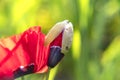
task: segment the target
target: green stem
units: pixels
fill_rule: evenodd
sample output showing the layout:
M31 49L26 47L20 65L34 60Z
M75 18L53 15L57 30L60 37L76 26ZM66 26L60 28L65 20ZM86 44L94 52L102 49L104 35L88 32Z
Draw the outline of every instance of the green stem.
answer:
M50 71L50 67L49 69L46 77L46 80L49 80Z
M43 76L42 80L49 80L50 68L49 68L47 73L43 75Z

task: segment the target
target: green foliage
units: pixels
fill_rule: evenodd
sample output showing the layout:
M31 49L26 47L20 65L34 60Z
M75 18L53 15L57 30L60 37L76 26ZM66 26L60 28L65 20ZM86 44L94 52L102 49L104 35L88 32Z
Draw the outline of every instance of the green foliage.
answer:
M74 27L74 36L73 43L72 47L70 51L64 58L58 66L50 72L50 79L48 80L120 80L119 74L120 72L120 19L120 1L118 0L0 0L0 37L10 36L11 35L19 33L23 31L29 27L38 25L42 26L42 30L45 34L56 22L61 21L67 19L71 21L73 23ZM25 80L42 80L42 78L43 74L33 74L25 76ZM21 79L16 79L19 80Z

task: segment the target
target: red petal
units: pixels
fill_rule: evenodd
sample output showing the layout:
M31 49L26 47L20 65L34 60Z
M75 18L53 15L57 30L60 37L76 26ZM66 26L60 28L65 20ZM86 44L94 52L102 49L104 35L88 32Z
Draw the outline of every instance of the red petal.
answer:
M1 40L0 43L0 56L3 56L1 57L0 58L0 75L6 74L5 75L11 74L14 71L21 66L26 66L32 63L36 64L35 65L35 67L34 71L37 72L42 73L46 71L48 67L47 68L47 63L49 52L49 46L44 46L44 43L45 35L40 32L40 27L35 27L31 28L20 35L10 37L6 39Z
M62 36L63 32L62 32L57 36L59 37L57 37L51 42L50 46L60 46L61 48L62 42Z

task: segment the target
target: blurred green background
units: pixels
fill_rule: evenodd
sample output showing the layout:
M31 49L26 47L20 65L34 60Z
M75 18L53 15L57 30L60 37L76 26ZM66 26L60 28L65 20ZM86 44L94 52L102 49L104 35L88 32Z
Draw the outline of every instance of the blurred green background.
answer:
M46 33L54 24L60 21L67 19L73 23L74 27L74 37L72 47L70 51L69 52L60 63L60 64L51 70L49 80L120 80L120 75L119 77L120 71L120 0L0 0L0 38L20 33L32 26L40 25L42 28L42 32ZM25 76L25 80L43 80L40 78L44 76L44 74L43 74L30 74L32 75ZM21 79L16 79L19 80Z

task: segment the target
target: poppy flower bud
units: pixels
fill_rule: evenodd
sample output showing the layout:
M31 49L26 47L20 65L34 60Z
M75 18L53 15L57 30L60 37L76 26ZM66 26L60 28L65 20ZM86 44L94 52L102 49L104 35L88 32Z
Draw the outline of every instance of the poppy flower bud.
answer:
M64 20L64 21L56 23L48 33L45 38L45 45L47 45L54 42L55 43L61 42L61 44L60 46L59 44L57 45L61 47L61 51L63 54L67 53L71 46L73 37L73 27L72 23L67 20ZM61 41L60 39L58 39L62 33Z
M48 61L48 65L49 67L53 67L57 65L59 61L63 58L64 54L67 53L68 50L70 49L72 41L73 35L73 27L72 23L67 20L64 20L64 21L56 23L48 33L45 38L45 45L50 44L50 53Z
M50 49L50 53L48 61L48 66L52 68L58 64L58 61L59 63L61 59L62 59L64 55L65 54L61 53L61 48L58 46L52 46Z

